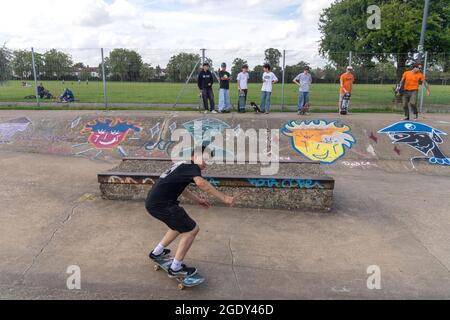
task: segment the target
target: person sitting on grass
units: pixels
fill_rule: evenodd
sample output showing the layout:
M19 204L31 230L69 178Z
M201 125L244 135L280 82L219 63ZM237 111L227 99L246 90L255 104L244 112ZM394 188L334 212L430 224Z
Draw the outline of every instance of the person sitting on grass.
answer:
M73 93L69 88L65 88L64 92L63 93L59 98L60 102L74 102L75 100L74 94Z
M53 95L47 90L44 87L42 83L40 83L40 84L37 88L38 97L41 99L53 99Z

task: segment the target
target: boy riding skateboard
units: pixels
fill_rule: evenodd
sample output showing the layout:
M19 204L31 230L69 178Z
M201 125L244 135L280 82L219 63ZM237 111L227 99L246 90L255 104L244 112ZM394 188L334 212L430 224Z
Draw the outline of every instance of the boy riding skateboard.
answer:
M166 249L179 235L181 238L174 259L168 271L169 278L178 278L191 277L197 273L197 269L185 265L183 261L195 238L199 231L199 227L196 223L179 204L178 198L181 195L197 203L207 209L211 206L206 200L185 189L189 184L194 183L201 190L215 197L229 206L233 206L235 202L235 198L226 195L215 188L202 177L201 173L206 167L205 161L210 156L204 153L206 147L202 146L200 155L200 150L193 150L190 161L179 162L175 164L168 170L162 174L159 180L155 183L146 200L146 209L152 216L166 224L170 229L149 256L153 260L170 255L170 250Z

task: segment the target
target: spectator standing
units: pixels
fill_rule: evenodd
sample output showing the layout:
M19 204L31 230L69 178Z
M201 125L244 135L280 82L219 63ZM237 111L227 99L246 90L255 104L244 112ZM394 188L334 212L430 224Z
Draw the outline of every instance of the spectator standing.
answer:
M239 97L238 108L238 112L245 112L246 104L248 93L248 83L249 79L248 66L246 64L242 66L241 71L237 76L237 81Z
M261 91L261 107L260 105L261 112L266 113L264 114L269 114L270 110L271 102L271 95L273 87L273 84L277 83L278 79L275 74L271 71L271 66L268 64L264 64L263 68L264 72L262 78L263 83Z
M431 95L429 85L425 79L425 77L420 71L420 64L414 64L411 70L404 72L400 85L400 87L404 87L404 91L402 99L405 115L405 120L410 120L410 106L415 116L415 119L418 120L418 112L417 105L419 85L421 81L424 83L427 91L427 96Z
M204 63L198 77L198 87L200 91L200 94L202 98L205 111L204 112L206 115L210 111L213 113L217 113L215 110L214 95L212 87L214 81L212 72L209 69L209 63ZM207 106L209 101L209 107Z
M301 73L292 81L295 83L299 86L298 107L298 114L300 115L305 107L309 102L309 96L310 86L312 82L312 77L310 73L310 69L307 65L304 69L303 73Z
M226 69L227 66L225 62L221 64L221 68L219 71L220 86L219 93L219 112L221 113L225 113L230 112L231 106L229 90L230 84L231 75Z

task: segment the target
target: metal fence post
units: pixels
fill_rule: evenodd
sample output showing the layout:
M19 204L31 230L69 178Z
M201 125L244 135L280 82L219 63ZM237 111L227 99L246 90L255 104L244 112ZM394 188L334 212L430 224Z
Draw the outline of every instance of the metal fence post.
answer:
M425 88L425 84L422 82L421 90L420 105L419 109L421 113L423 112L424 96ZM427 66L428 57L428 53L426 50L424 54L424 58L423 73L424 77L426 76Z
M282 113L284 111L285 95L285 75L286 57L286 50L283 50L283 62L282 67L283 65L282 72L282 86L281 103L281 109Z
M108 102L107 96L106 79L105 66L104 57L104 50L105 49L101 48L102 70L103 84L104 95L104 99L105 109L108 109Z
M349 51L348 61L349 60L348 62L350 63L347 65L352 66L352 61L353 55L352 51Z
M34 79L35 86L35 90L37 105L37 107L40 107L40 102L37 85L37 76L36 71L35 56L34 49L32 46L31 50L32 54L32 63Z
M201 49L202 53L202 64L205 63L206 57L206 49L202 48L204 49Z

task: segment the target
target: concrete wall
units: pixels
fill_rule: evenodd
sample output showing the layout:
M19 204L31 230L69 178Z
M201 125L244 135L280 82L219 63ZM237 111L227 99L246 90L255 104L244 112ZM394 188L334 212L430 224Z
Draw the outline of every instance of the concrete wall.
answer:
M174 144L169 142L171 129L184 127L195 119L203 120L209 127L228 128L238 130L251 128L278 129L283 128L297 118L297 125L301 125L301 121L296 114L280 113L265 115L244 114L212 115L205 116L195 112L155 112L131 111L105 112L83 111L1 111L0 115L0 150L8 150L58 154L62 155L87 157L100 160L110 160L119 159L125 156L144 157L166 157ZM407 144L395 143L389 135L378 131L397 122L402 116L389 114L353 114L347 117L341 117L329 114L314 114L303 118L308 123L314 119L324 127L335 121L335 128L321 130L318 137L307 136L302 139L310 139L314 145L314 139L328 139L338 149L321 162L325 165L350 168L359 167L368 168L374 166L388 171L417 170L427 173L448 175L450 166L443 164L431 164L432 153L422 154L419 149ZM450 153L450 138L444 133L450 133L450 115L431 114L419 122L432 127L441 139L436 145L446 158ZM295 140L286 133L280 133L279 141L274 142L279 145L280 158L295 160L315 160L312 155L297 148L302 142L296 144ZM111 136L96 137L96 130L102 127L101 121L106 118L113 120L112 125L102 125L111 128L121 119L127 123L120 125L120 139L115 142L110 141ZM95 142L95 138L111 144L102 146ZM341 126L349 129L345 132L339 131ZM423 161L413 159L422 156ZM99 126L95 128L96 121Z

